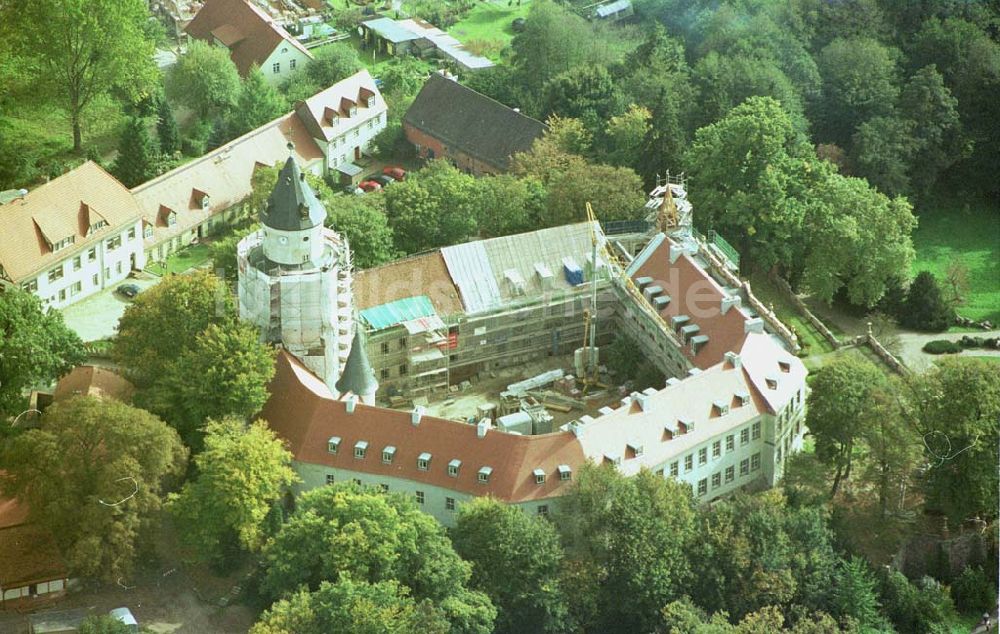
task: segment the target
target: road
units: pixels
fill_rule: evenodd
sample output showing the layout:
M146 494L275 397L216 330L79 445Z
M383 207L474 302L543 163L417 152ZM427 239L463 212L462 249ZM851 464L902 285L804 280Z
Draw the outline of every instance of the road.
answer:
M937 359L943 356L954 356L952 355L932 355L922 352L922 347L928 342L934 340L942 340L957 341L966 335L987 338L1000 336L1000 330L964 333L950 333L922 334L907 332L901 332L897 335L899 342L899 349L901 361L908 367L915 371L922 371L926 369ZM961 351L960 356L1000 356L1000 350L973 349Z

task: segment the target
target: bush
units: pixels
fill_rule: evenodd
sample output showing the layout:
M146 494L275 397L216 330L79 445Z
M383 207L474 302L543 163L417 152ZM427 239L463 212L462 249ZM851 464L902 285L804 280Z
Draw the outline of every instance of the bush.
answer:
M898 631L916 634L935 634L948 631L940 625L947 621L953 612L953 606L949 597L934 580L926 577L917 584L912 584L899 572L892 572L882 578L883 611Z
M962 351L962 346L957 343L946 340L934 340L925 344L922 349L926 353L935 355L946 354L955 354Z
M940 288L934 275L927 271L922 271L916 277L909 288L906 299L899 316L900 324L911 329L932 332L938 332L946 330L955 320L955 314L953 309L944 299Z
M981 337L973 337L966 335L960 339L959 344L962 348L982 348L985 344L985 340Z
M955 581L951 587L951 594L957 608L963 613L977 615L990 610L995 606L996 592L996 587L980 567L967 567Z

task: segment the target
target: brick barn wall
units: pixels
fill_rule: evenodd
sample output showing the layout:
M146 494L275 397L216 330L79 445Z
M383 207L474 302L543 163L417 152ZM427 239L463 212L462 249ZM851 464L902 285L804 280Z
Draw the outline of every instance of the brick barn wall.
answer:
M449 148L436 138L404 122L404 132L407 140L416 146L420 146L419 157L428 159L431 154L427 151L432 149L434 158L440 158L444 157L450 159L460 170L470 172L476 175L501 173L502 170L459 151Z

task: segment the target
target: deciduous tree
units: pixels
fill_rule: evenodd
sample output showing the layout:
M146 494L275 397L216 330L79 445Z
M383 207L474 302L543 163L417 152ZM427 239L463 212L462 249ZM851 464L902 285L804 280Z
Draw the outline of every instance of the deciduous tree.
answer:
M630 168L585 163L572 171L568 171L553 178L548 187L548 194L545 212L540 219L543 226L555 226L584 221L586 217L586 203L591 202L595 213L601 221L630 220L642 218L645 212L644 206L645 198L640 177Z
M474 178L461 172L445 160L435 160L420 170L408 174L406 181L389 186L384 193L389 221L394 233L397 247L405 253L415 253L427 249L453 244L473 234L476 229L476 211L474 207Z
M226 550L225 545L234 542L245 551L254 552L262 547L265 536L262 526L266 517L285 489L298 479L290 465L292 455L262 420L248 426L238 418L225 418L219 421L211 421L207 424L203 450L195 459L197 478L186 482L180 493L172 496L168 504L179 525L184 527L180 533L183 541L194 549L200 559L207 562L216 561Z
M228 118L229 136L238 137L282 115L288 109L284 98L267 80L256 64L243 80L239 95L234 108Z
M475 204L478 214L478 223L481 234L488 237L502 236L532 230L544 213L547 194L540 181L531 177L517 178L507 174L481 178L475 181Z
M167 76L166 86L168 97L193 109L202 119L224 115L235 106L239 97L241 87L238 71L225 47L212 46L200 40L195 40L190 44L186 53L180 57Z
M17 289L8 289L0 293L0 330L3 334L0 343L0 416L15 416L23 412L28 404L23 391L33 384L50 382L86 360L83 347L78 336L65 325L61 313L53 310L43 311L41 301L33 295Z
M40 427L18 435L5 444L2 455L5 472L0 484L5 494L24 500L29 509L30 519L50 532L74 576L97 577L109 582L131 575L138 541L162 503L161 491L166 480L183 472L187 453L176 433L151 413L111 400L103 401L93 397L76 397L49 407L42 418Z
M311 84L318 88L314 92L326 89L341 80L361 70L362 66L356 51L351 45L344 43L336 43L322 48L316 53L315 58L308 63L305 69L305 73Z
M145 24L150 19L146 4L140 0L14 0L0 4L0 21L7 25L5 39L28 66L33 90L49 95L68 111L73 137L73 149L80 152L82 146L82 124L88 106L96 99L115 91L137 101L155 81L155 66L152 59L154 44L145 37Z
M377 193L361 196L339 196L325 195L321 196L327 210L326 225L345 236L349 242L355 267L364 269L376 266L393 260L398 253L394 245L394 233L388 222L384 195Z

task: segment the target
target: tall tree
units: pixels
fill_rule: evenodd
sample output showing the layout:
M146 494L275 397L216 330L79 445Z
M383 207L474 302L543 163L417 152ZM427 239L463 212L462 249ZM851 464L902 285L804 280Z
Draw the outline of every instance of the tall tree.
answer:
M906 195L911 191L910 170L915 153L920 145L915 133L918 127L915 121L897 116L877 116L860 124L853 136L851 158L857 174L863 176L874 186L889 196Z
M162 416L177 429L187 444L195 450L201 449L204 426L209 419L218 419L230 415L244 421L261 409L268 397L267 385L274 373L275 350L268 345L260 342L260 335L255 326L247 322L211 323L189 343L178 351L166 367L164 373L156 383L137 395L137 399Z
M911 283L899 317L900 324L905 327L928 332L942 332L951 326L955 318L954 308L946 301L935 276L930 271L920 271Z
M581 470L570 493L561 500L555 519L567 551L566 591L570 601L572 615L584 630L607 632L646 632L655 630L658 611L670 601L683 595L694 577L687 552L695 536L695 512L690 487L675 480L666 480L644 470L634 477L626 477L611 466L586 465Z
M389 220L394 233L397 247L405 253L414 253L427 249L453 244L473 234L476 229L476 211L474 207L474 178L461 172L445 160L435 160L420 170L409 174L406 181L392 185L384 193Z
M167 95L172 99L191 108L204 120L226 114L235 106L240 94L241 86L238 71L225 47L212 46L200 40L195 40L190 44L186 53L179 58L166 77L166 85Z
M394 243L394 235L387 219L385 197L381 194L375 193L362 196L336 196L325 194L321 196L327 210L326 225L347 237L355 266L362 269L377 266L395 259L397 253Z
M43 311L41 301L35 296L17 289L8 289L0 293L0 329L4 334L0 341L0 416L16 416L25 410L28 404L23 390L34 384L50 382L66 373L75 366L83 363L86 357L79 337L66 327L60 311Z
M207 562L216 561L227 552L226 545L233 544L249 552L259 551L266 537L263 528L264 520L285 489L298 479L290 465L292 455L262 420L248 426L237 418L225 418L217 422L212 420L207 424L204 450L194 459L198 478L187 482L179 493L172 496L167 506L182 527L186 528L181 532L182 540L195 549L200 559Z
M137 540L149 527L154 513L161 508L164 481L183 472L187 453L175 432L152 414L115 401L104 401L91 397L77 397L51 406L43 416L40 427L16 436L4 445L2 455L5 473L0 480L0 488L7 494L24 500L30 510L30 519L51 532L67 564L74 575L96 577L112 582L131 573L135 557Z
M868 414L873 391L887 386L885 375L869 361L853 356L838 356L816 372L812 381L807 410L807 425L816 440L816 454L820 460L836 469L831 495L836 495L842 481L850 477L855 455L855 448L870 418Z
M605 66L598 65L587 65L572 68L553 77L544 86L546 116L555 114L564 117L579 119L591 133L602 131L606 121L612 117L623 113L626 105L624 96Z
M311 84L319 90L323 90L360 70L362 66L355 49L351 45L344 43L336 43L319 50L314 59L307 64L305 72Z
M486 594L498 609L495 633L500 634L513 634L530 631L542 633L568 631L566 600L559 581L560 566L563 555L557 531L550 522L492 498L477 498L461 507L456 525L451 534L456 552L473 565L471 585Z
M0 4L0 22L7 25L5 38L29 65L33 89L50 95L68 111L72 130L74 151L82 149L82 123L87 107L100 97L119 91L133 100L138 100L154 82L156 72L152 57L155 44L144 37L144 27L150 16L143 0L13 0Z
M647 160L642 154L642 146L651 130L650 121L653 115L647 108L631 104L626 112L611 118L603 129L608 149L607 160L612 165L637 169Z
M493 237L528 231L535 227L544 212L547 193L541 182L531 177L517 178L507 173L475 180L475 206L478 212L478 223L481 234L488 237Z
M584 164L574 171L564 173L554 178L549 184L546 210L540 219L542 226L555 226L584 221L586 217L586 203L590 201L598 218L603 221L641 219L645 214L644 204L646 199L642 189L642 180L632 169L598 164Z
M284 97L269 83L258 67L254 65L247 76L243 79L238 99L227 120L229 136L238 137L282 115L287 109Z
M172 157L176 152L180 150L180 132L170 104L165 98L161 98L159 102L157 114L157 135L161 152L168 157Z
M127 122L120 138L118 149L118 154L110 172L127 187L132 188L156 176L160 163L160 155L155 143L149 134L146 121L137 117L132 117Z

